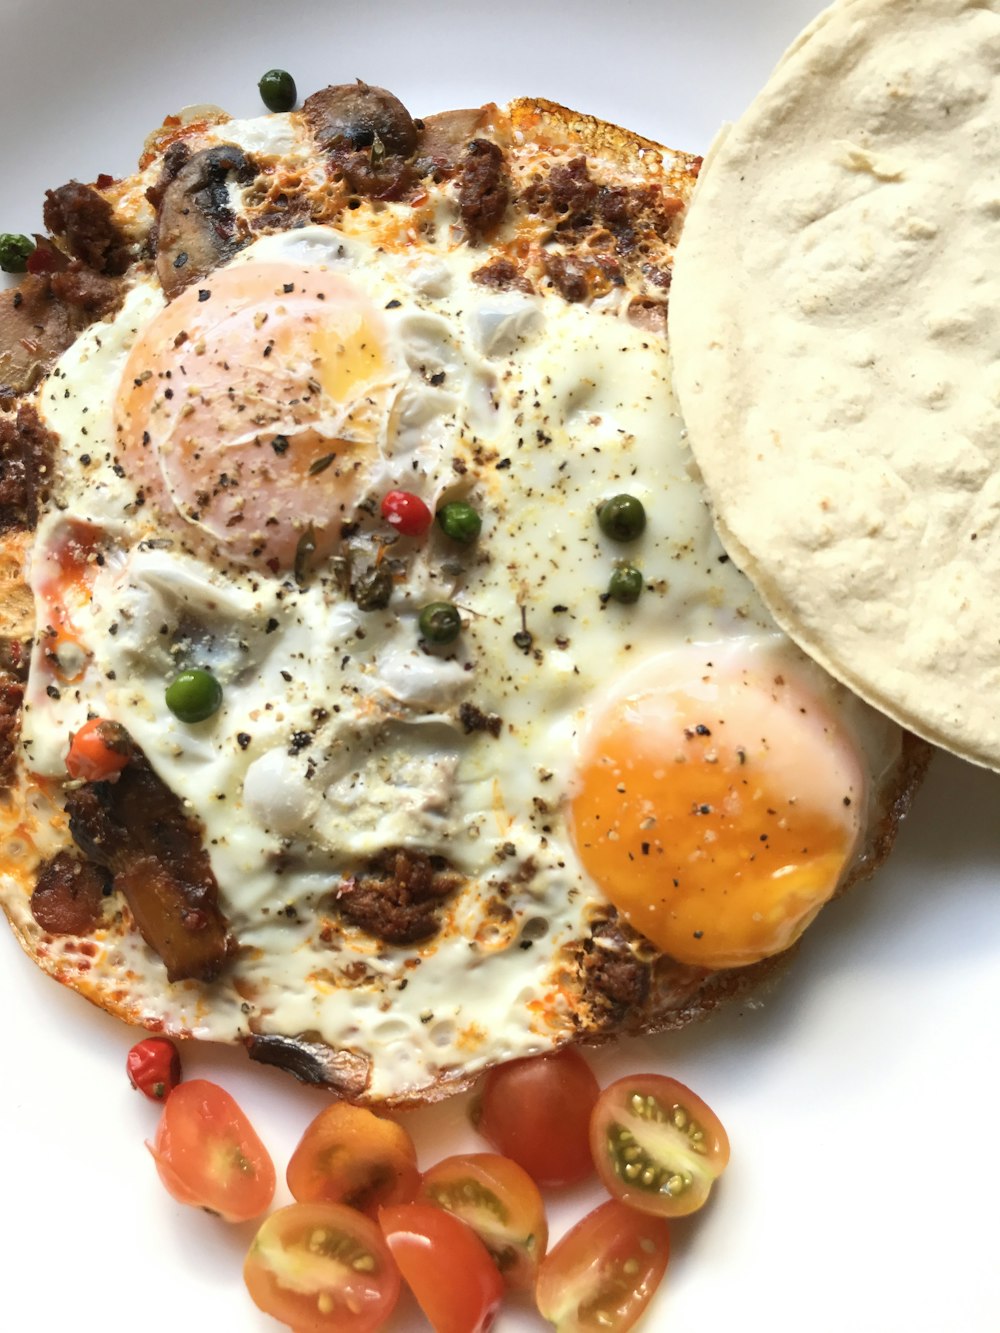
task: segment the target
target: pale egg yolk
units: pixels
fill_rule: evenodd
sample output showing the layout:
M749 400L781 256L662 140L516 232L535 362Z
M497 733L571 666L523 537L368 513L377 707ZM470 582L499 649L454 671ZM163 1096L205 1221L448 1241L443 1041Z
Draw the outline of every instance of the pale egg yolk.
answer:
M858 837L865 788L862 763L846 730L823 704L784 673L765 668L716 670L704 654L685 682L669 662L651 666L595 709L584 728L577 779L570 804L571 831L583 867L630 924L676 960L713 969L746 965L789 948L835 891L850 860Z
M116 424L127 474L163 515L198 527L238 561L288 569L304 536L320 555L330 550L365 490L384 435L395 369L385 328L377 309L344 277L324 271L274 263L243 264L220 270L185 290L142 331L128 358L117 400Z

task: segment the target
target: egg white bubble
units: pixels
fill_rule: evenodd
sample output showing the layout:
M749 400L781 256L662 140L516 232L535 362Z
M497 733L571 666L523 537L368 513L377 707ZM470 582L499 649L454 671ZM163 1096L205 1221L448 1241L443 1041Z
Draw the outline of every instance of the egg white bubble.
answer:
M572 1029L556 987L562 946L588 937L590 913L604 901L576 858L563 808L573 782L578 732L614 682L641 663L709 644L738 656L764 645L778 668L802 675L845 721L873 774L885 772L898 755L897 731L831 682L778 633L748 583L723 555L689 464L662 340L619 316L615 293L598 309L568 304L554 294L496 293L471 280L483 257L440 228L418 257L325 227L311 226L254 240L232 264L282 263L294 273L341 273L379 313L389 372L388 404L366 493L358 498L356 553L378 549L378 499L390 486L416 490L434 510L440 499L467 496L484 518L479 542L461 549L437 531L387 549L406 565L388 608L363 612L332 575L297 581L230 562L178 519L156 530L121 464L113 397L134 339L165 305L152 282L138 282L113 320L89 328L61 359L41 395L40 411L68 454L61 508L39 530L42 548L73 518L101 525L112 546L78 626L89 656L80 680L53 699L36 680L23 723L32 763L44 775L62 774L68 736L93 712L123 722L166 783L196 810L240 954L204 1012L144 965L138 986L149 1013L180 1013L201 1034L232 1038L250 1030L311 1034L371 1057L373 1097L420 1089L440 1076L548 1048ZM466 880L433 940L409 946L379 944L339 919L335 895L370 858L388 847L439 855ZM164 684L185 665L209 666L223 685L224 705L208 722L185 726L165 706ZM598 503L621 491L640 497L647 510L647 530L625 548L604 538L596 519ZM417 612L429 600L455 600L464 628L454 646L430 649L420 641ZM603 597L616 564L626 558L642 570L645 591L634 606ZM228 122L224 136L258 152L255 124ZM462 704L489 723L478 731L462 720ZM500 899L511 914L505 925L490 908Z

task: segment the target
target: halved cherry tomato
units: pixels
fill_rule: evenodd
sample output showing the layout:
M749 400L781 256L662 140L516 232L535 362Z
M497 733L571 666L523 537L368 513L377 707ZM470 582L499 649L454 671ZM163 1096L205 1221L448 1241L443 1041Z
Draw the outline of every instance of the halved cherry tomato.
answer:
M401 490L392 490L384 496L381 503L381 516L392 526L405 536L420 536L427 532L433 521L433 514L424 501L414 493Z
M100 718L91 718L72 735L66 761L66 770L71 778L87 781L103 781L120 773L129 761L132 748L128 735L119 724Z
M729 1162L730 1148L727 1134L715 1113L685 1085L663 1075L645 1074L620 1079L602 1092L591 1118L591 1144L595 1165L603 1184L614 1197L642 1212L674 1218L694 1212L704 1204L713 1184Z
M489 1253L471 1228L452 1214L430 1204L410 1203L380 1209L379 1221L393 1257L436 1333L484 1333L492 1324L503 1297L503 1281Z
M542 1262L536 1288L536 1302L541 1315L555 1325L559 1333L624 1333L636 1323L661 1281L669 1260L669 1235L666 1221L641 1214L611 1199L588 1214L565 1235Z
M543 1186L564 1186L585 1179L593 1170L589 1144L589 1119L599 1094L598 1082L584 1059L571 1048L553 1053L516 1061L491 1069L484 1078L477 1130L502 1154L520 1164L537 1183Z
M324 1202L344 1204L376 1217L379 1205L408 1202L415 1198L420 1182L416 1152L408 1132L398 1123L378 1116L368 1109L344 1103L333 1103L320 1112L309 1126L289 1161L286 1178L291 1195L300 1202Z
M131 1085L151 1100L164 1101L181 1081L181 1068L179 1052L171 1041L162 1037L148 1037L134 1044L127 1053L126 1068Z
M224 1089L208 1081L196 1079L181 1083L167 1099L153 1144L147 1143L163 1184L176 1200L217 1214L228 1221L244 1221L258 1216L269 1206L275 1189L275 1171L269 1154L237 1103Z
M278 1210L261 1225L244 1263L244 1279L253 1301L261 1310L302 1333L367 1333L381 1326L394 1309L400 1291L400 1276L377 1224L356 1211L340 1205L323 1203L294 1204Z
M494 1154L484 1153L453 1156L443 1160L424 1173L421 1190L426 1199L456 1215L472 1228L489 1251L507 1286L516 1290L533 1290L539 1262L546 1251L548 1231L543 1202L536 1184L514 1160Z

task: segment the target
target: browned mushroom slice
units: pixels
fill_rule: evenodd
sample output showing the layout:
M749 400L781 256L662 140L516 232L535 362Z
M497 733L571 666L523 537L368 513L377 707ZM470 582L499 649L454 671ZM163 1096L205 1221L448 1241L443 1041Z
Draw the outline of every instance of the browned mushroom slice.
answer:
M415 123L403 104L390 91L358 82L354 84L330 86L311 95L303 104L302 110L321 149L327 150L340 148L353 151L375 148L375 154L409 158L417 148L418 132Z
M246 1038L244 1043L250 1058L260 1063L276 1066L290 1073L302 1083L332 1089L345 1098L357 1097L367 1089L371 1070L371 1062L367 1057L345 1050L337 1050L311 1034L292 1037L274 1034L253 1034Z
M206 275L242 247L248 239L232 209L228 185L231 179L242 185L250 184L258 170L252 159L237 145L223 144L194 153L163 190L158 213L156 266L161 285L169 299L193 281Z
M403 197L417 179L412 157L418 143L418 127L400 100L384 89L360 83L331 86L312 95L303 105L303 113L321 149L327 153L332 168L341 174L349 189L356 194L379 200L395 200Z
M170 982L190 978L209 981L220 973L230 948L227 923L218 905L218 890L198 825L184 813L181 801L155 773L141 752L136 750L116 781L88 783L69 795L66 806L72 836L85 855L114 872L114 887L123 893L144 940L164 962Z

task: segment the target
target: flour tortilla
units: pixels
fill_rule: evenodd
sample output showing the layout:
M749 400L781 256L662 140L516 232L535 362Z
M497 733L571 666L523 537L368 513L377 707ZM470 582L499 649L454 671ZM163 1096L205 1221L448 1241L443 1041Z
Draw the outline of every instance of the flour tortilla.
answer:
M1000 155L1000 0L845 0L829 9L793 45L743 119L720 137L706 163L676 257L669 323L677 391L722 539L785 630L830 672L903 725L979 764L1000 770Z

